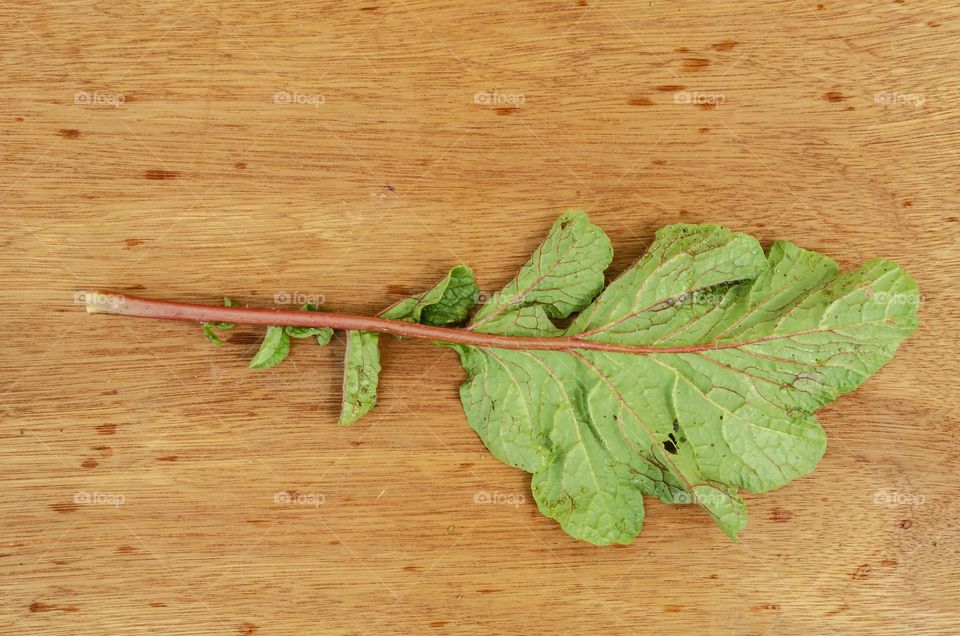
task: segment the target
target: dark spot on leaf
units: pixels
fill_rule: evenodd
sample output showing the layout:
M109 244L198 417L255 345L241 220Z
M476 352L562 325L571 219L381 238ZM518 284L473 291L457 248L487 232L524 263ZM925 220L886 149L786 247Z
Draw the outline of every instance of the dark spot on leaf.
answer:
M670 440L663 441L663 446L666 451L671 454L677 454L677 450L676 446L674 442Z

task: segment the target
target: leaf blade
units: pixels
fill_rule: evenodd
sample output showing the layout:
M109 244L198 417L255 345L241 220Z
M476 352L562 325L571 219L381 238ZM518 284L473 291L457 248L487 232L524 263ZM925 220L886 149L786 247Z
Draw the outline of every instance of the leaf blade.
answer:
M919 294L914 281L893 262L871 261L855 272L841 274L832 259L780 241L766 255L754 238L715 226L678 225L661 228L648 252L588 305L563 333L587 340L661 347L665 352L642 355L575 349L564 352L522 351L457 345L467 376L460 393L469 424L497 459L531 473L535 500L543 513L556 519L570 535L596 543L629 542L642 526L644 493L672 503L698 503L733 540L746 524L746 509L736 490L768 491L810 472L825 452L826 436L812 411L859 385L891 358L899 343L915 329ZM557 335L546 305L535 302L518 307L501 303L497 311L484 308L472 324L479 331L509 335ZM505 291L519 289L529 277L529 266L545 252L543 244Z
M248 367L256 369L264 369L273 367L278 365L286 358L289 353L290 347L290 339L284 328L280 326L269 326L265 336L258 351L250 362Z

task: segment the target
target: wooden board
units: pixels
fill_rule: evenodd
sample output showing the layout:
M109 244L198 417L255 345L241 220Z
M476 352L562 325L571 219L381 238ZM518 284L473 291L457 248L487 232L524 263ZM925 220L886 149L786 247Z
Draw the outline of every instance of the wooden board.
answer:
M0 455L0 631L4 634L286 634L477 633L958 634L957 343L960 169L960 8L943 0L742 2L582 0L483 3L398 0L327 2L80 2L6 3L0 10L0 239L0 299L6 326L0 369L3 451ZM191 325L88 316L74 301L75 291L103 287L158 297L214 302L224 295L252 305L317 294L327 308L370 313L429 285L456 261L473 266L484 289L495 290L513 275L559 212L584 208L614 239L616 273L642 254L656 228L672 222L718 222L769 241L782 237L829 254L849 269L873 257L894 257L918 279L924 295L923 325L879 375L820 412L830 446L816 473L773 493L747 496L751 519L740 544L733 544L698 510L649 502L644 533L628 547L599 548L574 541L534 509L526 475L492 460L466 423L456 393L463 374L453 353L422 342L384 341L380 404L353 428L336 426L342 339L326 349L299 343L288 363L267 373L246 369L260 332L238 327L217 350ZM484 492L514 504L477 505Z

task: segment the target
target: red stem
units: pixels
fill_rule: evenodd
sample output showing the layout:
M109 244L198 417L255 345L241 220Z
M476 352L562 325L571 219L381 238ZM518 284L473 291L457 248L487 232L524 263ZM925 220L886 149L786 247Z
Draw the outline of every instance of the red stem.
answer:
M103 313L156 319L201 322L224 322L257 325L285 325L305 327L326 327L343 330L380 332L400 336L474 346L519 350L590 350L637 354L666 353L687 353L736 347L749 343L732 343L666 347L620 344L587 340L572 336L546 337L524 337L480 333L463 329L432 326L372 316L326 312L311 312L298 310L216 306L157 300L106 291L99 291L87 296L87 309L92 313Z

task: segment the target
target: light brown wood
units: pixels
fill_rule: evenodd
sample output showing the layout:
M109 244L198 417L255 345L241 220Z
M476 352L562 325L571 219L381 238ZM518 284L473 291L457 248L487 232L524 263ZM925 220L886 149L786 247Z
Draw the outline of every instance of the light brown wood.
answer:
M0 455L0 634L284 634L481 633L958 634L957 343L960 169L960 8L943 0L755 2L586 1L485 3L370 0L363 2L82 2L6 3L0 9L0 238L0 300L6 325L0 369L3 449ZM473 266L485 290L509 280L561 211L584 208L614 239L616 273L641 254L656 228L675 221L710 222L823 251L850 269L873 257L894 257L918 279L924 296L921 328L874 379L820 412L830 446L816 473L774 493L747 496L751 519L740 544L730 543L700 511L649 501L643 534L629 547L599 548L576 542L534 509L526 475L492 460L466 423L456 393L463 374L453 353L423 342L384 340L380 404L352 428L336 426L342 339L325 348L298 343L288 363L265 373L246 369L260 331L238 327L217 350L191 325L85 315L74 292L101 287L164 298L215 303L222 295L269 307L276 294L321 294L328 309L372 312L426 286L459 260ZM478 493L497 493L517 504L474 504Z

